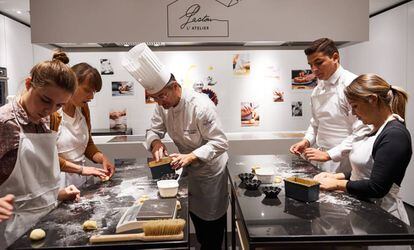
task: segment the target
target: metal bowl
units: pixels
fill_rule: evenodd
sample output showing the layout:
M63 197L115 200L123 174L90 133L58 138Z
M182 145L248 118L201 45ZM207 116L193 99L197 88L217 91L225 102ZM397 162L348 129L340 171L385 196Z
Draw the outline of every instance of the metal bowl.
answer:
M261 181L259 180L253 179L249 179L251 180L247 180L244 182L247 190L257 190L260 185L261 185Z
M262 192L265 194L266 198L276 198L280 192L281 190L281 188L273 186L266 186L262 188Z
M166 173L168 174L164 174L160 179L161 180L177 180L179 176L179 174L173 173Z
M240 178L242 182L246 182L248 180L252 180L254 176L254 174L250 173L241 173L237 176Z

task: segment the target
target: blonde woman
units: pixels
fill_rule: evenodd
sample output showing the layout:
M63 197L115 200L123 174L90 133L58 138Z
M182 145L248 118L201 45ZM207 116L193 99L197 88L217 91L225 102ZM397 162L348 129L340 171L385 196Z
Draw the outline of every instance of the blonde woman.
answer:
M400 88L389 84L379 76L372 74L366 74L358 77L345 89L345 94L352 108L352 112L365 124L373 125L373 130L369 133L355 138L352 144L352 148L349 154L352 170L348 173L323 173L316 175L315 179L321 183L321 189L328 190L341 190L360 197L371 199L377 203L384 209L409 225L408 217L399 194L400 187L412 155L411 136L404 123L405 109L408 94Z

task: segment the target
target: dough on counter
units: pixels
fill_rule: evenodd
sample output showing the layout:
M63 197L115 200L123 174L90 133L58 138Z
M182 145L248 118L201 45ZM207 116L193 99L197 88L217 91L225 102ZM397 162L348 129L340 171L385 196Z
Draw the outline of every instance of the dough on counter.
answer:
M136 201L139 203L143 203L147 200L149 199L148 195L143 195Z
M181 210L181 204L179 200L177 200L176 205L177 210Z
M40 229L35 229L31 231L29 238L32 240L37 241L45 238L46 234L46 232L44 230Z
M96 230L97 228L97 222L93 220L88 220L84 222L83 225L83 230Z
M103 182L107 182L110 178L111 177L107 176L103 178L101 178L102 183Z

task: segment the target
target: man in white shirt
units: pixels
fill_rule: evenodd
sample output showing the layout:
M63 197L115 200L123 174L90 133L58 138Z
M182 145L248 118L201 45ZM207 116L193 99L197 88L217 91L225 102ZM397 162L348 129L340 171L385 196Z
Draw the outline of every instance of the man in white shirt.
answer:
M308 128L304 138L299 142L291 146L290 151L292 153L304 156L307 159L314 162L321 170L329 172L337 172L348 171L350 167L348 158L346 154L350 149L356 131L360 131L365 128L350 111L350 107L344 95L344 89L358 76L342 68L338 50L332 40L327 38L322 38L313 42L311 46L304 50L311 69L318 79L318 84L313 91L311 95L311 103L312 117Z
M224 233L228 203L227 179L225 169L228 158L227 152L228 148L228 141L223 131L217 114L216 107L207 95L190 90L182 89L173 75L169 73L145 44L139 44L128 52L129 61L124 64L125 68L135 77L157 103L151 121L151 125L146 134L146 146L151 152L156 161L168 154L166 146L160 141L167 133L179 150L179 154L170 154L173 160L171 164L174 169L184 168L181 177L188 175L190 215L195 227L197 239L201 245L201 249L221 249Z

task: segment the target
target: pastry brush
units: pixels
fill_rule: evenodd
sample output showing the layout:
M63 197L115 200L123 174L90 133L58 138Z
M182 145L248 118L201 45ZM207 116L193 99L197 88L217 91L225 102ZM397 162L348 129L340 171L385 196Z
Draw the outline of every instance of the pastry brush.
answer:
M146 222L143 226L143 233L127 234L100 235L93 235L90 239L90 243L118 242L123 241L133 241L137 240L144 241L161 241L182 240L184 236L183 230L186 223L184 219L168 219L166 220L155 220Z

